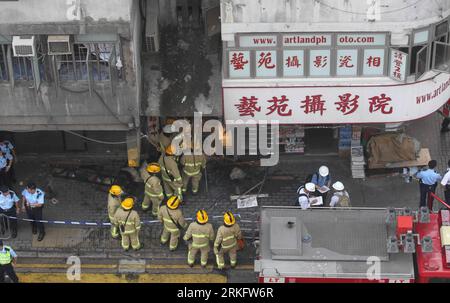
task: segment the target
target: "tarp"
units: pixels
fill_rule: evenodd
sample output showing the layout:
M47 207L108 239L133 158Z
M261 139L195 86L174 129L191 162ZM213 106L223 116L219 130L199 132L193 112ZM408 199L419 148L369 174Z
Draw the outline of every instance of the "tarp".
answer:
M369 141L367 147L367 151L369 155L369 165L391 163L416 160L418 154L420 150L420 142L417 140L404 134L394 133L396 134L384 134L372 137Z

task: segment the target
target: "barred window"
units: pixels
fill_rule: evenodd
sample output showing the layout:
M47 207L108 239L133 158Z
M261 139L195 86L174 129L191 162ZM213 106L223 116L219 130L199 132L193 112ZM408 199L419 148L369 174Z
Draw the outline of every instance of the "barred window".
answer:
M4 44L0 44L0 82L10 81L9 80L9 76L7 58L7 53L8 45Z
M89 80L90 76L93 81L110 81L111 77L112 69L116 67L114 66L115 58L115 45L110 43L75 43L73 46L73 50L72 54L64 55L57 55L56 59L58 74L60 81L70 81Z

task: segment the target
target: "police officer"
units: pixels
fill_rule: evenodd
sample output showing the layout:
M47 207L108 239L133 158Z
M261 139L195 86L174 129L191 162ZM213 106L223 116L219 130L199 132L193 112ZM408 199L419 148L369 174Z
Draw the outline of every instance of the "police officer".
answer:
M12 161L9 160L9 158L5 152L0 151L0 185L8 185L8 187L11 183L11 180L8 178L10 167L11 169Z
M206 166L206 158L204 154L196 155L194 154L195 150L191 150L191 155L183 154L180 159L180 163L182 167L182 171L183 187L182 189L183 193L187 191L188 187L189 181L192 180L192 192L194 195L197 194L202 176L202 171Z
M16 161L17 163L17 157L15 149L11 142L7 140L4 140L0 139L0 151L3 152L8 162L9 167L10 167L7 172L7 177L9 182L16 182L15 178L14 165Z
M4 245L2 240L0 240L0 283L4 283L5 281L5 274L7 274L11 280L15 283L16 283L20 282L14 270L13 265L16 265L17 259L17 255L13 249L11 247Z
M120 207L121 203L121 197L123 193L123 191L121 187L117 185L112 185L109 191L107 204L108 214L111 225L111 234L112 238L116 239L120 236L117 222L114 220L114 216L118 208Z
M159 163L151 163L146 166L146 170L142 172L141 176L144 181L144 199L142 203L142 210L147 211L150 207L150 201L152 205L152 216L158 216L158 210L160 205L164 198L163 188L162 187L160 177L159 179L158 174L161 170Z
M192 237L192 243L187 244L189 248L188 253L188 265L193 268L196 256L199 251L201 254L201 265L204 269L206 267L208 259L208 254L210 250L210 241L214 241L214 231L212 225L208 221L208 213L204 210L199 210L196 215L196 221L191 223L188 228L183 238L185 241L189 241Z
M20 212L20 208L19 199L14 191L10 190L8 187L3 185L4 186L0 186L0 213L10 217L17 217ZM11 235L12 239L17 237L17 219L10 218L9 221L12 234ZM2 226L5 226L5 222Z
M224 258L224 254L228 253L230 260L230 264L233 269L237 263L237 241L242 239L242 235L240 227L236 222L234 215L230 212L225 212L223 219L224 225L218 228L216 239L214 243L214 253L216 256L217 265L219 269L223 269L225 265Z
M23 209L25 208L29 219L35 221L31 222L32 228L32 233L36 234L39 229L39 234L37 240L41 242L44 238L45 234L44 224L41 222L35 222L42 220L43 216L44 199L45 193L41 189L37 188L36 183L30 182L27 186L22 192Z
M137 212L133 208L135 202L135 198L129 197L122 201L121 206L116 212L114 216L114 221L119 225L119 229L122 239L121 243L122 247L125 251L129 251L130 245L136 251L142 248L142 246L139 240L139 234L141 227L141 223L140 218Z
M181 201L182 197L182 188L183 184L181 175L178 168L177 159L176 153L178 152L176 147L171 144L166 148L166 152L160 158L158 162L161 168L161 172L162 176L164 189L167 199L173 195L177 195Z
M178 245L180 234L180 229L186 229L187 223L179 206L180 204L180 199L176 196L172 196L167 201L166 205L160 207L158 215L158 219L160 220L163 225L163 230L160 241L163 246L168 242L170 235L170 242L169 247L170 251L175 251Z
M431 160L428 164L428 169L420 171L416 173L416 177L420 180L420 207L427 206L427 200L429 192L435 192L437 184L442 178L440 174L436 172L437 160Z

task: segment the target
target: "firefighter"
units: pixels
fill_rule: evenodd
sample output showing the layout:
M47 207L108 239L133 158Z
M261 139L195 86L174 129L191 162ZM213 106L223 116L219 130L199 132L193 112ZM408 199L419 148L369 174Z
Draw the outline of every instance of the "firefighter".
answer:
M239 226L236 222L234 215L230 212L226 212L223 217L224 225L218 229L216 238L214 244L214 253L216 256L217 265L219 269L223 269L225 265L224 254L228 253L230 260L231 267L234 268L237 262L237 240L242 240L242 234Z
M135 198L129 197L122 201L121 206L116 212L114 216L114 221L117 222L122 239L121 245L124 250L128 251L130 247L130 242L132 248L137 251L142 247L139 240L139 232L141 227L141 223L140 218L137 212L133 208L135 202Z
M152 205L152 215L156 217L158 214L158 210L160 205L164 198L163 187L162 189L160 178L159 180L158 174L161 170L159 163L151 163L146 166L145 173L141 175L144 181L144 199L142 203L142 210L147 211L150 206L150 201Z
M109 191L108 198L108 204L107 206L109 219L111 224L111 234L112 238L116 239L120 236L117 222L114 221L114 216L118 208L120 207L121 203L121 196L123 193L123 191L121 187L117 185L112 185Z
M177 195L181 201L182 197L182 188L183 184L182 182L182 178L179 171L177 162L176 149L174 145L169 145L166 149L165 154L162 154L158 162L161 168L161 172L162 176L164 189L166 197L168 198L174 195Z
M192 243L187 244L189 248L188 253L188 266L193 267L197 253L200 251L201 255L201 265L204 269L206 267L208 259L208 254L210 250L210 241L214 241L214 231L212 225L208 221L208 213L204 210L199 210L196 215L196 222L192 222L189 226L183 238L185 241L189 241L192 237Z
M180 234L180 229L186 229L187 223L179 206L180 204L180 200L177 196L173 196L168 199L167 204L160 207L158 215L158 219L160 220L163 225L163 229L160 241L163 246L168 242L170 236L170 242L169 247L170 251L175 251L178 245Z
M339 181L337 181L331 186L334 190L334 192L330 202L330 207L351 207L350 199L348 193L345 189L343 183Z
M192 178L192 192L194 195L198 193L199 187L200 182L202 177L202 171L206 166L206 158L204 154L196 155L194 154L194 150L191 149L191 155L184 154L181 156L180 163L182 167L182 172L183 186L182 190L184 194L187 191L189 182Z
M172 119L166 119L166 124L163 128L161 133L159 134L158 138L159 152L164 153L167 147L171 144L173 139L176 135L173 124L174 120Z

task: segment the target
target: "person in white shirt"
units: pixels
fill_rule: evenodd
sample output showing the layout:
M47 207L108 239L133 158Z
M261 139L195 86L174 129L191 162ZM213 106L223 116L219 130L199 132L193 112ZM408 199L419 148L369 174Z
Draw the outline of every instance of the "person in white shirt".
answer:
M310 208L310 195L315 192L316 188L314 183L309 182L305 184L305 185L298 188L297 193L299 194L298 201L299 204L302 209L306 209Z
M343 183L339 181L337 181L331 186L334 190L334 192L330 202L330 207L351 207L349 195L347 191L346 192Z
M441 185L445 187L444 192L446 204L450 204L450 159L448 162L448 166L446 174L443 177L441 181Z
M39 234L37 240L42 241L45 235L44 223L40 222L43 217L42 212L44 205L44 199L45 193L41 189L37 188L33 182L29 182L27 186L22 193L22 197L23 205L26 210L29 219L34 220L31 222L32 228L32 233L36 234L39 229Z

